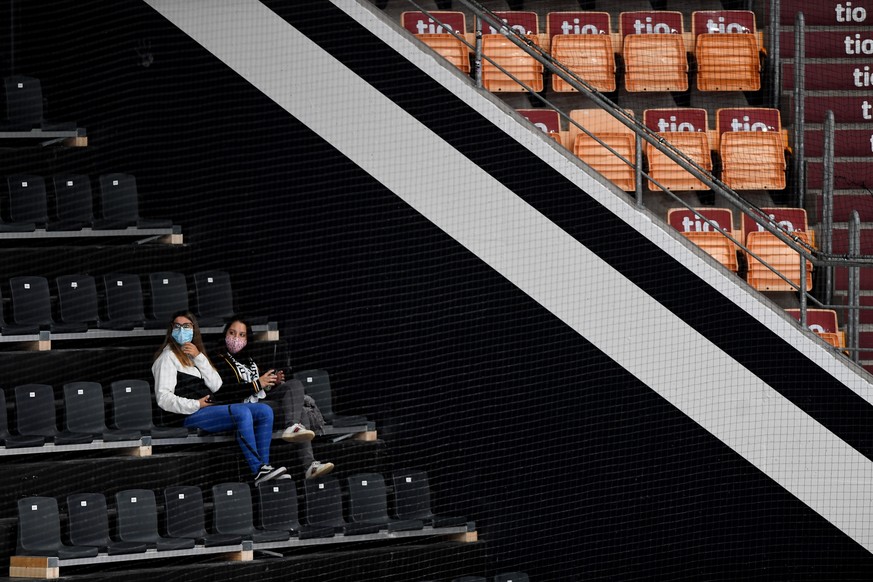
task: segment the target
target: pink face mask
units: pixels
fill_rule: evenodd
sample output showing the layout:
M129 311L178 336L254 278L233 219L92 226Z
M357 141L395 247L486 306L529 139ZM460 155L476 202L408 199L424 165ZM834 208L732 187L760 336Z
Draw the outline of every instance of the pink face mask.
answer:
M226 336L225 340L228 351L232 354L235 354L242 350L247 344L247 339L242 337L234 336Z

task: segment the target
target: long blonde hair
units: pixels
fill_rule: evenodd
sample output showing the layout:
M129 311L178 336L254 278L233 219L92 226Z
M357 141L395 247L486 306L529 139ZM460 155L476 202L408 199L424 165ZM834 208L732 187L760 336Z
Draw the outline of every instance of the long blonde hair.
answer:
M158 359L166 347L168 346L183 366L190 367L194 365L191 359L182 351L180 346L172 336L175 319L179 317L185 317L191 321L193 326L193 337L191 343L195 345L200 352L208 357L202 339L201 331L196 319L192 313L187 311L180 311L173 314L168 325L163 343L155 354L154 360Z

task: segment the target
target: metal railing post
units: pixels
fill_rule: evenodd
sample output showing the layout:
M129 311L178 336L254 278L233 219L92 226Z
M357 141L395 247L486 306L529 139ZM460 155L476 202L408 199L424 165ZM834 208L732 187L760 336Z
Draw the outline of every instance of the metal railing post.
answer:
M850 349L851 358L856 364L859 360L859 337L860 267L851 265L848 269L848 301L847 342ZM853 209L849 223L849 258L855 258L860 256L860 220L858 212Z
M636 186L635 190L636 196L636 203L638 207L644 207L643 192L642 150L642 139L639 133L635 133L635 153L636 157L635 170L635 178Z
M782 86L781 74L780 17L780 0L770 0L770 14L768 34L768 38L770 50L770 69L771 97L770 101L773 108L779 108L781 98Z
M475 20L476 21L475 42L475 79L477 87L481 88L483 86L482 73L482 19L477 17Z
M833 112L829 110L826 114L824 129L823 162L822 209L821 237L822 250L825 255L831 255L833 246L833 216L834 194L834 117ZM824 269L824 302L828 304L832 303L834 268L829 263Z
M800 319L801 326L805 329L807 328L807 311L808 303L806 282L807 274L807 260L803 255L799 255L800 263L799 291L800 309L801 318Z
M803 207L806 185L804 136L805 126L804 120L805 110L804 96L805 78L805 34L804 17L802 12L798 12L795 20L794 83L794 146L795 192L798 207Z

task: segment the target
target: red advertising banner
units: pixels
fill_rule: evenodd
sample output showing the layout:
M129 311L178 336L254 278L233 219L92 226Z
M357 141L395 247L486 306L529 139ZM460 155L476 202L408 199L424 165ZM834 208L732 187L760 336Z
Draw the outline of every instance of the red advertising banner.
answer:
M550 38L559 34L607 34L611 32L611 23L609 13L603 12L552 12L547 15L547 31Z
M634 12L621 12L620 17L620 31L623 36L634 34L674 34L683 32L683 21L681 12L667 11L636 11Z
M655 132L706 131L708 127L706 110L701 108L666 108L644 110L644 123L646 127Z
M401 23L404 28L415 34L444 34L454 31L461 33L466 32L466 25L465 16L462 12L450 11L432 11L430 16L422 12L404 12L401 16Z

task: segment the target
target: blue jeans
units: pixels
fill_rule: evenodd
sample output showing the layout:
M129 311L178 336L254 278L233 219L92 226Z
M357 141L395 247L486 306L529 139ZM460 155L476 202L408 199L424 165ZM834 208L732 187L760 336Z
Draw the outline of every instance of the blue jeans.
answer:
M269 453L272 436L273 412L269 405L259 403L238 403L229 405L224 404L204 407L185 418L184 427L201 429L208 432L220 432L236 429L236 437L243 455L253 474L257 474L261 466L269 464Z

